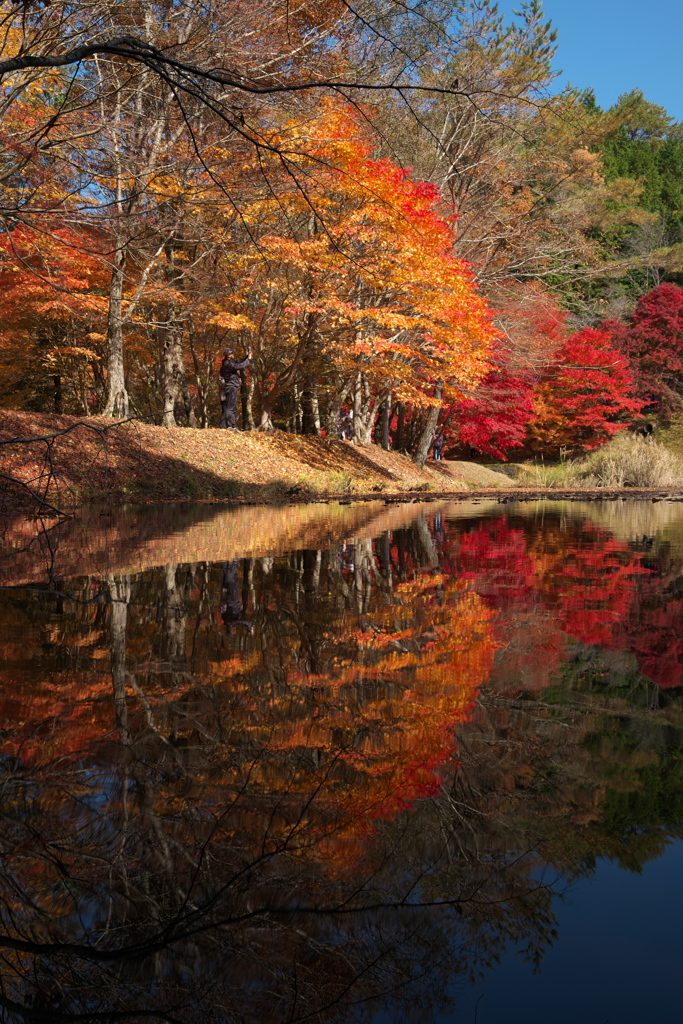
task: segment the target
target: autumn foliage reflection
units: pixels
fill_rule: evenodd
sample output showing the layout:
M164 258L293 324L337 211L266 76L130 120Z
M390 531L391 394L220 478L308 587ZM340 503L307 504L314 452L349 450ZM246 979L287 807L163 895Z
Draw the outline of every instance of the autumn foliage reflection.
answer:
M297 958L296 990L303 1017L313 1005L335 1006L349 990L362 1002L381 986L400 987L413 969L418 972L436 923L431 912L418 921L420 878L440 857L441 837L424 835L401 854L387 826L439 790L456 757L455 727L464 721L492 663L491 614L463 580L438 570L438 554L425 519L417 532L404 529L380 539L232 565L169 566L136 579L112 578L75 585L69 601L24 593L11 602L12 642L6 642L1 708L6 778L3 887L9 990L19 1004L26 998L25 979L34 973L48 943L51 963L46 991L76 1010L91 1005L101 983L99 962L115 972L125 967L126 988L107 989L107 1011L156 1006L149 971L161 971L170 994L185 990L174 965L194 960L197 941L210 965L213 928L229 928L230 942L261 949L251 967L223 970L219 1001L263 983L262 964L281 964L284 989L290 990L289 957ZM371 921L350 919L328 949L327 928L317 915L356 914L369 906L388 908L379 955ZM513 898L530 887L525 868L511 882L511 904L502 917L528 914ZM522 905L532 916L538 901L539 925L519 924L523 932L545 928L545 890ZM251 1019L272 1019L272 1000L253 998ZM391 952L407 938L413 946L414 967ZM460 901L449 882L439 900L445 912ZM406 885L413 893L410 920L401 917ZM258 941L244 925L254 917L258 920ZM445 946L431 962L448 963ZM474 955L489 959L489 943ZM468 950L478 947L475 924Z
M0 895L6 987L0 998L24 1007L34 978L52 1020L70 1020L96 1006L106 1013L156 1013L160 989L174 1004L173 1019L211 1021L210 1013L247 1020L349 1019L351 1006L434 975L478 970L512 939L526 943L537 958L553 932L549 888L538 883L535 844L510 821L503 836L481 818L484 798L495 822L506 812L510 794L531 784L534 737L518 744L513 773L507 752L513 717L503 710L482 722L488 694L516 694L550 684L589 653L627 652L643 682L669 688L681 685L683 561L671 546L621 538L602 523L563 510L504 511L487 519L418 514L413 526L285 555L219 563L171 564L139 574L79 579L50 594L29 590L3 594L6 626L1 642L0 731L4 774ZM596 795L563 797L562 807L581 805L582 827L599 818L606 791L602 781ZM543 799L550 815L559 798L554 790ZM473 764L467 737L481 743Z
M540 625L530 657L546 660L549 655L557 668L566 659L568 645L575 642L610 650L632 651L636 656L641 674L664 689L682 685L683 647L679 641L683 610L677 582L682 566L679 560L652 559L647 536L641 545L618 540L608 530L585 519L544 517L538 522L521 517L505 516L481 522L459 538L459 565L476 590L484 596L488 606L498 610L497 638L500 643L520 613L533 613Z

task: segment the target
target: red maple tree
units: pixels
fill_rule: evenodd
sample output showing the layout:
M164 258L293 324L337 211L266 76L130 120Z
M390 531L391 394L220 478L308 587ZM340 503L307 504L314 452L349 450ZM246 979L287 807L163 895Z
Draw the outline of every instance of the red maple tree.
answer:
M660 402L665 411L680 406L683 393L683 290L673 284L663 283L641 297L631 320L627 325L612 320L605 323L603 329L609 331L621 351L630 359L640 394L650 400Z
M625 428L643 408L643 402L636 397L636 384L627 359L614 345L609 331L586 328L573 334L560 348L553 363L543 375L535 397L536 419L530 424L528 433L536 448L554 453L563 447L572 450L590 450L598 447Z
M473 394L448 407L442 423L447 442L468 445L480 453L507 460L509 449L522 446L525 439L527 425L534 416L534 406L531 381L526 377L515 373L504 365L491 369Z

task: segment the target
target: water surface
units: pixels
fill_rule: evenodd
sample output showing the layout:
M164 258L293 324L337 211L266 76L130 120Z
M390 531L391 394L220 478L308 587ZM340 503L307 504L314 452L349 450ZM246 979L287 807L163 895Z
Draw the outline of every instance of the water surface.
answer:
M673 1021L677 1018L682 846L683 510L679 503L420 503L397 506L376 503L220 510L206 506L129 510L59 525L11 521L3 526L0 698L0 900L2 973L0 1019L8 1021L166 1020L187 1022L384 1021L571 1021L584 1006L586 1021Z

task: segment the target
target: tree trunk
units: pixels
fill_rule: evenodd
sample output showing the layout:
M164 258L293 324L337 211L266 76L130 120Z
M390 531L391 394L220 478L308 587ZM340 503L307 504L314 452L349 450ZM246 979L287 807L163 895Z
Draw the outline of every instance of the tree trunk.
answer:
M292 419L292 433L300 433L302 432L304 413L301 398L301 389L295 384L293 389L294 399L294 411Z
M53 374L53 384L54 390L53 394L54 404L54 414L61 414L63 410L62 397L62 382L61 375L57 374Z
M210 419L208 405L207 392L199 375L195 373L195 380L197 387L197 392L199 404L199 426L202 428L208 428Z
M176 370L174 358L174 347L173 332L168 330L163 344L161 360L161 376L163 407L162 425L166 427L176 427L175 408L177 393Z
M391 449L389 430L391 417L392 401L392 394L390 390L386 395L382 408L381 431L381 445L383 449L387 451Z
M302 407L303 411L302 422L302 431L304 434L320 436L321 430L320 417L317 388L314 384L306 384L303 389L302 396Z
M353 421L352 427L353 433L353 440L358 442L362 427L361 421L362 409L362 375L359 371L354 382L352 395Z
M373 401L368 379L364 373L359 372L354 383L353 406L354 411L353 428L354 439L359 445L367 446L372 443L372 435L377 416L379 412L383 396L378 397L377 401Z
M126 418L129 414L129 398L125 381L123 350L123 292L125 261L125 250L117 248L114 258L110 287L107 337L108 341L108 376L107 381L108 393L103 415L115 418Z
M183 348L183 325L179 322L173 322L167 330L162 350L161 367L161 374L163 405L163 425L168 427L179 426L176 413L180 413L188 426L196 427L196 420L186 376Z
M249 422L250 418L249 413L249 399L246 378L246 373L244 369L240 371L240 393L241 403L242 425L242 430L250 430L252 428Z
M185 371L184 358L182 352L182 343L181 345L181 373L179 381L179 398L183 408L188 426L193 428L197 426L197 420L194 409Z
M197 424L197 418L192 410L192 417L193 421L190 425L208 428L210 420L208 405L208 387L210 387L212 382L212 366L210 362L205 368L205 377L208 385L205 385L202 376L199 360L197 353L193 335L190 331L189 337L189 341L193 364L194 374L194 379L197 387L198 409L199 424Z
M261 417L258 429L260 431L274 431L274 426L272 420L272 415L274 400L269 394L262 399L261 408Z
M420 468L424 467L432 440L436 429L441 408L440 403L430 408L428 412L425 425L420 438L414 458L415 464ZM435 398L440 400L442 395L442 388L438 386L435 390Z
M326 424L326 434L328 439L339 439L339 422L341 411L341 407L347 396L349 391L349 387L348 383L343 383L336 388L327 411Z
M394 448L401 452L405 451L405 405L402 401L397 404L397 431L394 443Z
M247 393L246 406L248 430L255 430L256 427L253 415L253 399L255 388L255 380L252 374Z

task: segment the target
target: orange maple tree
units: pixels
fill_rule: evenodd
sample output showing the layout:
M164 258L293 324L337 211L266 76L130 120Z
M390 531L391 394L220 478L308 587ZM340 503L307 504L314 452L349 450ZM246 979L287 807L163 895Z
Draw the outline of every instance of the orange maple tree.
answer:
M62 412L62 401L86 415L93 412L96 375L101 373L103 326L106 322L106 302L102 295L107 279L106 261L98 252L100 245L94 232L77 231L69 227L50 225L43 230L20 226L0 236L0 320L3 324L2 339L3 358L1 384L4 400L11 405L26 403L46 390L46 380L51 381L54 412Z
M227 298L225 312L215 312L213 322L239 330L244 344L255 347L254 363L263 429L271 427L273 408L285 392L314 375L334 414L342 395L355 401L357 439L368 443L381 400L389 392L420 405L434 404L433 389L438 381L445 390L474 385L485 372L487 352L496 335L487 304L478 292L468 267L453 255L452 218L440 214L438 194L430 184L415 182L389 159L373 160L368 132L355 109L329 103L311 123L289 125L282 137L300 145L306 135L306 154L292 158L307 183L306 194L282 171L278 194L254 200L248 219L258 233L258 252L246 252L241 260L227 253L232 277L240 282Z

